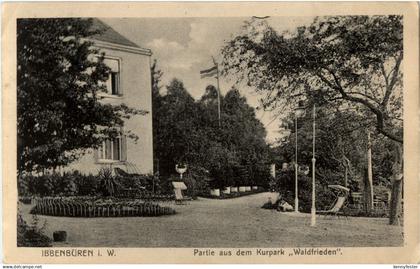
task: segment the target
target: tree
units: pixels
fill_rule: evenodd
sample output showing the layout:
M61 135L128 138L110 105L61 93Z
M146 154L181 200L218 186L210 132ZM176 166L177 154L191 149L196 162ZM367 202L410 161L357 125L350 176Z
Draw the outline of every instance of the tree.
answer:
M227 92L225 96L220 96L221 108L221 127L218 126L217 107L217 89L210 84L206 89L205 93L199 101L200 111L200 132L207 137L208 144L203 143L203 147L200 155L204 156L202 163L207 167L211 167L210 171L216 176L218 186L239 185L248 185L252 184L267 185L269 176L268 164L270 159L269 152L269 147L265 141L266 135L266 131L263 125L256 117L254 109L248 105L246 98L240 95L239 90L233 88ZM212 155L207 155L208 151Z
M159 94L154 95L156 107L154 107L154 114L155 144L155 155L159 160L160 171L162 175L169 175L174 173L175 164L182 162L191 163L194 158L194 152L195 145L198 141L195 131L196 130L195 117L196 113L195 109L195 101L187 91L181 81L177 79L173 79L167 87L167 94L163 96Z
M326 186L333 184L346 185L352 193L366 190L365 181L367 166L366 152L368 147L368 142L366 130L370 130L372 137L373 188L378 196L385 195L385 190L389 190L392 182L393 172L392 173L393 146L394 142L373 132L374 120L368 121L354 109L338 110L335 106L328 104L322 105L318 104L316 126L316 175L317 209L323 209L331 203L331 190ZM305 107L305 114L298 121L298 162L300 167L307 166L311 170L312 146L312 102ZM280 140L280 145L274 149L279 160L276 164L280 166L283 162L293 163L295 159L295 142L294 114L285 116L284 126L287 139ZM284 197L293 202L294 196L294 168L285 172L279 171L277 181L273 182ZM299 197L301 209L309 212L311 204L311 194L304 187L311 189L311 185L306 183L311 180L299 170Z
M397 143L403 143L402 114L402 74L401 65L403 58L403 45L402 16L337 16L316 18L310 26L297 27L296 32L279 34L263 20L247 22L245 31L226 44L222 52L224 56L224 73L234 74L258 91L267 93L263 103L265 107L288 106L297 98L315 93L326 102L335 103L341 108L350 107L361 110L363 114L375 119L375 129L381 134Z
M161 175L168 176L174 173L175 164L181 162L187 163L195 172L199 172L203 177L213 178L212 185L219 188L239 184L251 184L247 178L255 179L255 184L265 185L268 171L266 166L269 148L265 141L266 132L261 122L256 119L254 109L248 105L245 98L240 95L238 90L232 89L224 96L220 96L221 110L221 127L218 123L217 90L213 85L207 86L202 97L197 102L191 97L180 80L174 78L167 87L166 96L160 93L154 94L154 112L155 146L154 150L160 164L159 168ZM242 170L246 170L244 174Z
M248 104L246 98L241 95L238 89L233 88L226 93L223 100L222 107L222 128L221 130L224 146L237 153L239 157L239 164L246 169L247 174L250 182L246 184L252 184L267 185L269 177L270 151L269 147L266 141L266 131L264 125L256 118L255 109Z
M376 118L377 122L376 127L379 132L393 140L402 143L401 119L402 81L402 73L400 67L403 59L402 34L402 16L342 16L318 18L308 27L299 27L294 35L287 33L278 34L265 23L265 28L251 27L254 22L248 23L248 31L229 42L223 50L225 72L237 74L250 85L256 87L257 91L267 92L266 106L271 105L281 97L289 99L294 97L298 97L308 91L321 91L325 100L348 102L361 105L369 110Z
M103 54L93 47L94 43L87 40L96 34L100 34L101 30L92 29L92 19L18 19L17 24L17 122L18 142L17 149L19 173L52 168L70 163L83 154L86 149L99 146L104 139L115 137L121 132L118 127L124 125L124 120L133 115L147 113L138 109L128 107L123 104L117 106L101 103L97 93L105 90L104 83L108 77L109 69L103 62ZM136 134L130 134L134 139ZM101 55L96 58L92 55Z

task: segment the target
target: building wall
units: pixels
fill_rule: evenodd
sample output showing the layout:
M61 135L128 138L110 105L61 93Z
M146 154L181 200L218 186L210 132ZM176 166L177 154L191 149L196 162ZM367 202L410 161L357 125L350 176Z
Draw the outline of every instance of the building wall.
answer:
M150 67L150 55L129 51L124 51L120 49L113 49L111 45L107 43L106 47L98 46L105 53L105 57L110 57L120 59L120 87L122 91L122 96L111 96L107 95L102 101L108 103L117 105L123 103L131 107L148 111L147 115L136 115L125 121L124 131L130 130L140 138L136 142L127 137L127 162L121 162L109 164L104 164L98 163L93 150L88 150L82 158L66 167L65 170L78 170L83 173L91 173L96 174L100 168L104 166L113 167L120 167L130 173L142 173L144 174L153 173L153 147L152 114L151 74Z

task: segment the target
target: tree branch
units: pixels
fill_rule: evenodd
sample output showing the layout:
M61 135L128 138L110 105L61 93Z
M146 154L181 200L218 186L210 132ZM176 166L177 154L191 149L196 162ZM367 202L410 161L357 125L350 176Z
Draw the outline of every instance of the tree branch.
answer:
M403 57L403 55L401 52L400 55L396 58L396 62L394 67L392 71L388 74L388 76L385 76L386 80L386 90L384 98L381 104L384 108L387 105L392 92L395 85L397 81L397 78L399 73L400 65L402 61ZM391 77L391 72L392 72L392 76L390 81L388 85L388 79L390 75Z
M378 132L395 141L403 144L403 139L391 133L385 129L384 122L384 116L382 111L367 100L357 97L349 95L341 86L341 84L339 80L334 73L330 69L324 68L334 77L335 85L333 84L321 74L317 72L317 76L329 86L339 92L344 99L352 102L359 103L365 106L372 112L376 115L377 123L376 128Z
M349 94L360 95L369 99L370 100L371 100L379 105L382 104L379 101L368 95L360 92L347 92L347 94Z

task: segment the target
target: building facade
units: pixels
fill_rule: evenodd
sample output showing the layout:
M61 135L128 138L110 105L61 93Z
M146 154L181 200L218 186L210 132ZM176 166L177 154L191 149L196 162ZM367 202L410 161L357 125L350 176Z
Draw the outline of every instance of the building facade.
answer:
M78 160L70 165L68 169L73 170L77 170L83 173L91 173L95 174L103 167L108 167L113 168L118 167L130 173L134 173L149 174L153 173L153 144L152 111L151 75L150 64L151 50L142 48L125 38L109 26L99 20L94 20L94 27L100 27L103 31L102 35L94 36L93 41L95 45L100 51L105 53L105 63L111 70L109 77L106 83L107 93L97 93L102 98L101 102L117 105L123 103L130 107L147 111L147 115L135 115L125 121L122 131L126 134L129 130L140 138L136 141L123 135L113 140L106 140L99 149L93 149L89 150Z

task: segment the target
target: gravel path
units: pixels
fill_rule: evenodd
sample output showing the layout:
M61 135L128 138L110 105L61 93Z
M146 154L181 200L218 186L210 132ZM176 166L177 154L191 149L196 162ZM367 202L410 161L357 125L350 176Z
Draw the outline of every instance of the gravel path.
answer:
M260 193L253 195L226 200L217 200L201 198L195 201L191 201L184 205L168 204L177 210L177 215L158 217L102 218L76 218L39 216L40 224L47 220L46 229L46 234L52 237L52 232L58 230L66 230L68 234L68 242L64 246L93 247L308 247L325 246L334 247L369 246L401 246L403 242L401 232L403 227L387 225L387 219L375 218L325 218L321 216L316 217L318 222L316 227L310 227L310 214L281 213L273 210L265 210L260 208L267 199L271 193ZM23 206L22 211L26 220L30 221L29 206Z

